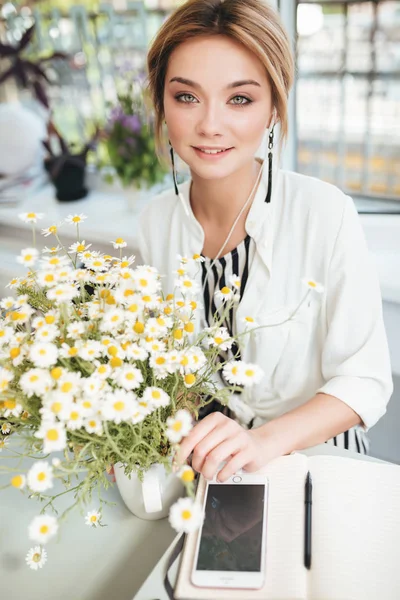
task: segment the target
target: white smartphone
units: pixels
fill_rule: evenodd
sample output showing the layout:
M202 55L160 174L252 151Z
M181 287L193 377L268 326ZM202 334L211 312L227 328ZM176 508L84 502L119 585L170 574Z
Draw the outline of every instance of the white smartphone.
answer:
M268 479L264 476L239 471L225 482L221 483L212 480L207 483L203 508L205 516L197 541L191 580L194 585L200 587L260 589L265 582L268 490Z

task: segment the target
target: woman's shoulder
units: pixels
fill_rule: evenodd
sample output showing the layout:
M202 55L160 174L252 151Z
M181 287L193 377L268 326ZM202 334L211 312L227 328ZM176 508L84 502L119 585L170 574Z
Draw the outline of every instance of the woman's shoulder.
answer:
M332 218L336 213L339 219L342 217L345 208L348 203L354 201L335 185L312 176L286 170L281 170L281 174L283 183L283 192L285 203L291 210L294 204L308 207L310 209L319 213L324 213L329 214Z

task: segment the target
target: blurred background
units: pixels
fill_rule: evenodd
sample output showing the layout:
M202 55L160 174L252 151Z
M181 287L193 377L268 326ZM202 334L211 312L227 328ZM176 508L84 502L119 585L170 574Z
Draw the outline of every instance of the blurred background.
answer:
M54 222L74 210L88 214L88 237L98 245L111 239L115 229L128 237L134 235L135 215L152 194L172 185L170 171L155 163L151 116L144 111L141 92L148 44L171 11L182 2L174 0L110 1L39 0L0 2L0 297L11 292L4 287L23 267L15 262L15 254L26 245L27 227L16 218L19 211L41 210ZM387 414L371 433L373 455L400 463L400 267L400 1L312 1L282 0L275 2L291 38L296 59L296 82L290 97L290 134L282 159L283 167L332 182L354 198L379 272L395 380L395 391ZM178 164L179 178L184 179L188 174L184 164ZM110 204L113 218L110 224Z

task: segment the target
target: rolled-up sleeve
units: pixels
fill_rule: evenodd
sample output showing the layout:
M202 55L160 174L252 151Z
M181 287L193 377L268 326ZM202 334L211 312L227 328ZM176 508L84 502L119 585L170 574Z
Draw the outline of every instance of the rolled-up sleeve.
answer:
M327 285L327 334L322 352L322 374L326 382L318 391L338 398L354 410L360 416L365 432L371 427L385 414L387 404L393 392L393 383L387 338L383 320L381 291L375 262L369 253L362 225L353 200L346 195L341 225L336 240L330 264Z

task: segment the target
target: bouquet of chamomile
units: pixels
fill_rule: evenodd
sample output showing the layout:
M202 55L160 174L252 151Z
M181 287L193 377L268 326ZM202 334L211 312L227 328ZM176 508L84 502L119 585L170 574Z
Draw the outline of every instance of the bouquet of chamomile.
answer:
M37 544L26 555L27 565L36 570L48 560L45 545L57 532L61 523L72 508L77 507L90 526L101 525L102 490L112 485L109 475L113 464L122 463L126 474L136 473L139 478L155 463L163 465L171 473L173 459L183 438L190 433L201 407L216 399L225 405L237 387L259 382L263 372L256 366L237 361L220 363L216 356L235 342L221 325L226 313L238 299L240 280L218 292L222 299L221 322L196 334L199 287L191 270L199 269L202 256L180 257L173 293L164 297L158 271L150 266L134 266L134 256L123 256L126 243L121 237L111 242L115 256L97 252L80 237L80 227L86 218L83 214L69 215L64 224L76 227L77 241L66 249L59 236L60 223L42 230L43 236L55 236L56 246L38 251L35 246L36 224L43 214L25 213L19 217L33 225L33 246L22 250L17 260L28 268L26 276L13 279L8 285L14 293L0 301L0 450L6 447L10 456L35 459L25 474L5 457L0 470L2 489L11 487L42 503L43 507L28 527L29 538ZM188 497L179 499L170 510L170 522L177 530L188 531L201 525L201 515L194 499L194 472L188 464L175 473L184 483ZM74 503L60 515L56 507L57 497L70 492ZM232 386L217 386L216 374L221 368ZM99 510L86 511L94 493L98 494ZM63 494L52 494L56 483L62 484ZM9 440L18 436L18 453Z

